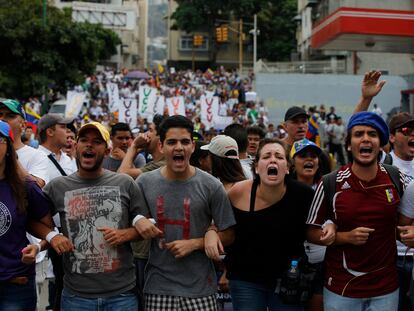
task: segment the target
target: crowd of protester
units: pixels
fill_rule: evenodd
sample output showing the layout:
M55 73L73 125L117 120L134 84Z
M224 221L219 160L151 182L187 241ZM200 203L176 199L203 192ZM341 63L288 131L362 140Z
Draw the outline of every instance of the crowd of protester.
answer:
M245 97L252 95L252 77L241 79L235 71L159 72L140 82L126 80L122 73L103 72L88 78L82 89L88 93L88 102L78 119L69 119L60 114L45 113L38 122L36 135L27 125L24 105L13 99L0 100L0 310L35 310L38 290L45 278L49 278L49 310L92 310L101 307L113 310L219 310L226 307L230 299L233 310L412 310L413 254L409 247L414 245L414 171L414 117L405 112L394 115L388 125L377 112L368 112L371 99L379 94L384 84L377 71L367 73L362 82L362 96L346 126L332 106L328 113L324 107L291 107L285 112L283 124L274 126L267 118L266 106ZM186 116L155 115L152 120L140 119L135 131L107 110L106 81L119 83L121 96L137 96L140 83L150 84L167 96L180 94L186 97ZM234 121L221 132L205 128L200 122L200 95L207 91L214 92L221 100L223 116L232 116ZM41 106L35 98L25 105L37 113ZM229 294L225 300L216 292Z

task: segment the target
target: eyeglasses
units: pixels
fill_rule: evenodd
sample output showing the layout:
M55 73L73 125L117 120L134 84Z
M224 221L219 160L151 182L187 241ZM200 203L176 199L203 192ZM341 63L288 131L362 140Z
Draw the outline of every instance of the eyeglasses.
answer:
M401 133L405 136L409 136L414 134L414 128L410 127L403 127L396 130Z
M0 144L6 144L7 142L7 138L3 136L0 136Z

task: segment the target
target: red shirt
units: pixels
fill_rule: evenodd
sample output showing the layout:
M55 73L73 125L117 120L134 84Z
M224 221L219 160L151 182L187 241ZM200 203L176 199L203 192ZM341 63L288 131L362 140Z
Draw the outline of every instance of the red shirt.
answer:
M376 177L371 182L365 182L359 179L351 170L351 163L339 169L336 179L336 191L333 201L333 207L328 207L324 194L322 182L318 185L306 223L320 225L330 218L337 226L337 232L343 232L350 231L358 227L368 227L376 230L370 234L368 241L363 245L358 246L351 244L328 246L325 258L326 264L325 287L336 294L354 298L368 298L387 294L392 292L398 288L398 279L396 267L396 238L397 210L400 200L398 192L384 168L379 164Z

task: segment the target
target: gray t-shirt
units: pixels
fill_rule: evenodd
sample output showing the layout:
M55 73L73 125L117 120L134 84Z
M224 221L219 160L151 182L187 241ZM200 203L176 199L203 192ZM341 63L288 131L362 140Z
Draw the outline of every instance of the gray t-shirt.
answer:
M63 263L65 272L64 281L65 290L76 295L89 298L106 297L120 294L135 287L135 271L130 243L126 243L117 247L110 247L105 241L102 233L96 228L107 227L122 229L131 227L132 219L138 214L148 214L146 207L138 204L139 189L132 178L124 174L118 174L105 170L102 176L94 179L88 179L80 178L77 173L64 177L57 177L45 186L43 190L53 202L55 210L60 216L63 234L71 240L75 247L75 251L63 255Z
M108 156L104 158L102 167L104 168L111 171L116 172L120 166L122 162L122 160L112 158L109 154ZM136 168L140 168L144 166L146 163L145 157L140 152L136 157L134 161L134 165Z
M213 220L219 230L224 230L234 225L235 221L228 197L221 183L210 175L196 168L195 175L184 181L176 181L168 180L161 175L161 168L141 175L137 180L140 191L139 199L141 203L149 206L151 216L157 221L157 225L165 233L165 242L198 238L203 238L207 229ZM203 250L196 250L184 258L176 259L170 251L159 247L163 245L158 238L152 239L148 263L146 267L144 293L177 296L196 298L215 294L217 287L215 271L212 261L208 258Z

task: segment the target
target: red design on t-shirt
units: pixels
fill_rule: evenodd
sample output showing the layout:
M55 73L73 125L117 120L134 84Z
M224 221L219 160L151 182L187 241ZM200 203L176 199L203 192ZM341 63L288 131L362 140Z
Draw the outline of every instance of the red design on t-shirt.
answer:
M183 206L184 210L184 219L170 219L165 217L164 198L162 195L157 198L157 222L159 229L163 232L165 232L165 224L174 225L178 225L183 227L183 239L189 239L190 235L190 198L184 198Z

